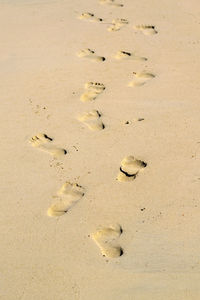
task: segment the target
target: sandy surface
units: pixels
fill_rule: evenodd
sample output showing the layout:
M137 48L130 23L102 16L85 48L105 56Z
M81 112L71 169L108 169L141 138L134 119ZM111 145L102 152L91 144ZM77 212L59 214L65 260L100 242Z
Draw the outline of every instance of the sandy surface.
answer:
M199 276L200 266L200 206L199 189L200 179L199 162L200 144L199 127L200 5L197 0L188 1L122 0L123 7L99 4L96 0L18 1L0 1L0 32L1 148L1 182L0 221L1 243L0 300L139 300L196 300L200 298ZM117 179L122 159L131 155L148 165L139 171L134 181L120 183ZM87 82L100 82L107 88L94 100L86 102L79 101ZM84 196L71 200L71 194L61 195L61 200L56 197L58 191L66 181L80 185L84 190ZM47 216L51 204L64 199L73 202L67 212L60 216ZM99 228L114 228L121 225L122 232L98 243L92 238ZM139 73L145 71L156 75L141 86L127 87L134 78L133 72ZM87 48L94 50L96 54L105 57L106 61L78 57L77 52ZM118 257L102 257L102 248L109 247L108 255L115 245L123 250L123 255ZM100 119L83 122L76 117L94 110L102 114ZM115 59L117 51L126 51L149 60ZM116 31L108 31L111 21L117 18L127 19L129 23ZM143 24L153 25L158 33L149 35L132 27ZM77 17L86 12L94 13L97 18L102 18L103 22L89 22ZM30 143L31 138L40 133L48 135L54 141L39 141ZM61 149L66 149L68 154L57 157L50 155ZM95 128L97 121L106 127L102 130L90 130L90 124Z

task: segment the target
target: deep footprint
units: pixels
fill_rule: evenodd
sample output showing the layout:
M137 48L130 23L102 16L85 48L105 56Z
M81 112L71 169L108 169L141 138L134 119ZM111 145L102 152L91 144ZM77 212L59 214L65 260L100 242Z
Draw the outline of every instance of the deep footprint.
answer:
M67 152L65 149L59 148L53 145L52 144L53 139L48 136L47 135L43 133L39 133L31 138L30 142L32 146L37 148L41 150L50 154L56 158L62 157L63 156L67 154Z
M86 12L87 13L82 13L78 18L82 20L93 22L101 22L104 20L101 18L94 17L96 16L92 13Z
M87 112L83 114L78 117L78 120L82 122L86 125L87 125L89 129L95 131L99 130L103 130L105 127L103 123L100 118L101 118L101 114L96 110L91 110L93 111Z
M147 163L143 161L137 159L132 156L127 156L122 160L120 168L120 171L117 177L117 180L121 182L125 182L132 181L136 178L140 171L146 167L147 165Z
M86 49L80 50L77 54L78 57L83 58L87 58L93 61L101 62L105 61L105 57L101 56L98 56L94 53L96 52L88 48Z
M108 258L116 258L123 255L123 249L118 245L119 244L115 241L119 238L123 231L120 225L115 225L117 226L111 226L103 228L97 231L91 235L93 237L92 238L100 249L102 255Z
M108 27L108 31L118 31L123 27L129 23L128 20L124 19L115 19L112 21L112 25Z
M100 5L101 4L104 4L113 6L118 7L123 7L124 5L120 3L118 3L114 0L99 0Z
M48 216L53 216L58 217L56 216L61 216L68 212L68 210L72 208L84 195L84 188L75 183L66 182L57 193L59 197L59 200L58 200L50 206L47 212Z
M135 30L140 32L146 35L153 35L158 33L155 28L155 26L151 25L137 25L133 27Z
M143 72L133 72L134 76L134 80L130 81L128 85L130 87L141 86L143 85L148 81L156 77L155 76L155 75L151 73Z
M89 82L85 84L85 89L86 91L81 95L80 100L83 102L87 102L95 100L98 96L99 95L105 90L105 88L104 84L95 82Z
M128 59L130 60L145 61L148 59L145 57L141 57L137 56L133 53L124 51L118 51L115 56L115 59L120 60Z

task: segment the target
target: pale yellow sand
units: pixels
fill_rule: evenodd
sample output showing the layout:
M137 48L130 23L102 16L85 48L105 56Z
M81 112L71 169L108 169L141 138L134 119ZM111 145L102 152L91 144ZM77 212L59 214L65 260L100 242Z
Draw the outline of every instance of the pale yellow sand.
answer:
M1 45L0 49L1 125L1 173L0 230L1 236L0 259L0 300L200 300L199 276L200 268L200 178L199 163L200 146L199 109L200 29L199 20L200 6L198 1L153 1L139 0L106 1L90 0L80 1L54 0L37 0L0 2L0 27ZM76 183L84 188L84 197L75 200L75 205L58 217L48 217L47 212L51 204L56 203L58 190L65 182ZM110 255L103 257L99 247L92 238L92 234L103 228L109 228L119 223L124 232L110 244L123 249L123 255ZM118 182L117 177L122 159L130 155L147 163L147 167L139 172L135 180L128 182ZM103 115L100 119L105 125L104 130L90 130L85 123L77 121L77 115L98 110ZM107 88L91 101L79 101L87 82L101 83ZM39 133L47 134L53 141L46 146L32 147L28 140ZM148 73L156 76L139 87L127 87L128 83L139 78L132 73L137 74ZM105 61L79 57L77 53L83 49L93 49L96 56L105 57ZM149 60L115 59L117 51L126 51ZM128 21L120 30L107 31L115 19L124 19ZM87 11L103 21L91 22L78 18ZM53 152L38 150L66 149L67 155L48 155ZM155 26L156 34L142 29L141 25Z

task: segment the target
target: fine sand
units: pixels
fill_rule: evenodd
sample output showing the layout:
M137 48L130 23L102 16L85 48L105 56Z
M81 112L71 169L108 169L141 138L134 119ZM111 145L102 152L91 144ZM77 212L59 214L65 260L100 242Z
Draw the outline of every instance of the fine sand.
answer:
M1 151L1 174L0 229L1 235L0 260L0 300L200 300L200 170L199 81L200 59L200 1L116 0L2 0L0 4L0 29Z

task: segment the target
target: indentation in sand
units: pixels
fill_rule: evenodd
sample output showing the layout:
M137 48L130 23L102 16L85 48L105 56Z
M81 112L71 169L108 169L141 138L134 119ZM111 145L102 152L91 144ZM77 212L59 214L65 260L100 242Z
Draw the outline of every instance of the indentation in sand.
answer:
M116 58L114 59L121 60L128 59L140 61L146 61L147 59L148 58L136 56L134 53L123 51L118 51L114 57Z
M130 82L129 82L128 86L132 87L137 86L141 86L143 85L148 81L156 77L155 76L155 75L151 73L145 72L133 72L134 76L134 80Z
M122 233L122 229L120 225L114 225L116 226L111 226L103 228L97 231L91 235L93 237L92 238L100 249L102 255L109 258L115 258L120 256L123 255L123 250L118 244L116 240L119 238Z
M135 25L133 28L137 31L141 32L146 35L153 35L158 33L155 28L155 26L151 25Z
M123 7L124 5L115 1L116 0L99 0L100 5L101 4L104 4L113 6L118 7Z
M94 131L99 130L103 130L105 127L103 123L100 118L101 118L101 114L96 110L91 110L93 111L83 113L83 114L78 117L78 120L82 122L88 126L88 128Z
M92 13L86 12L87 13L82 13L78 18L82 20L93 22L101 22L104 20L101 18L94 17L96 16Z
M37 148L50 154L56 158L62 157L63 156L67 154L67 152L65 149L59 148L53 145L52 144L53 139L48 136L47 135L43 133L39 133L31 138L30 142L33 147L37 147Z
M115 19L112 21L112 25L108 27L108 31L119 31L121 28L129 23L128 20L124 19L121 19L117 18L119 19Z
M57 193L60 198L54 203L50 206L47 212L48 216L61 216L63 215L77 203L84 195L84 188L75 183L66 182Z
M95 100L99 94L100 95L105 89L105 88L104 84L95 82L89 82L85 84L85 89L86 91L82 94L80 98L82 102L86 102Z
M143 161L137 159L132 156L127 156L122 160L120 168L120 171L117 177L117 180L121 182L133 181L141 170L145 168L147 165L147 163Z
M78 57L83 58L87 58L93 61L101 62L105 61L105 57L99 56L94 53L96 52L88 48L87 49L83 49L78 52L77 55Z

